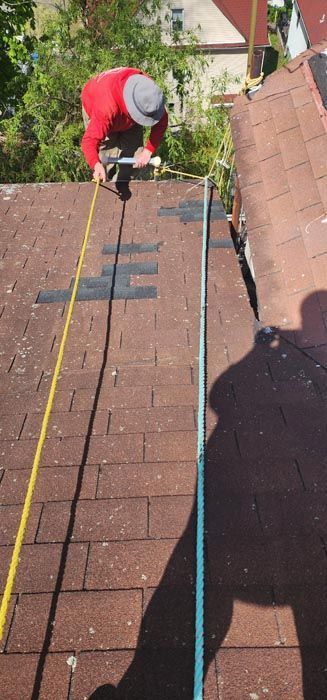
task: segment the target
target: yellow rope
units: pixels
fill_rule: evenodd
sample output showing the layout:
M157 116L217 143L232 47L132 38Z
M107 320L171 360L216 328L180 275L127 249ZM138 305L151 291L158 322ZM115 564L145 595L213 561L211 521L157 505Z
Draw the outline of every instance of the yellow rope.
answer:
M159 174L161 174L165 172L168 172L173 174L177 174L185 177L189 177L189 178L202 180L205 178L202 176L197 176L193 174L187 173L181 171L173 170L168 167L163 165L158 168Z
M259 76L255 78L250 78L248 75L245 79L244 83L240 92L240 94L244 94L249 90L260 85L263 80L264 74L262 71Z
M199 176L181 171L171 169L169 166L161 165L156 169L156 174L160 175L167 172L194 179L203 180L205 176ZM230 126L228 126L225 132L214 159L211 167L207 176L210 178L217 162L218 157L224 145L231 140L231 135Z
M206 177L211 178L213 172L216 165L221 165L222 170L220 175L218 189L220 189L224 173L225 168L224 164L232 154L233 146L230 124L227 125L224 135L220 143L210 169ZM169 166L161 165L155 169L155 175L161 175L167 172L189 178L200 180L204 180L204 176L199 176L189 173L171 169ZM220 154L223 149L222 163L217 163Z
M0 640L2 639L10 600L15 580L16 572L18 566L20 554L28 519L39 466L46 435L47 428L52 408L55 392L60 371L74 305L76 297L80 277L93 216L94 208L100 182L98 178L96 185L80 255L66 321L49 393L47 404L45 411L30 478L24 504L19 527L15 542L3 597L0 609Z

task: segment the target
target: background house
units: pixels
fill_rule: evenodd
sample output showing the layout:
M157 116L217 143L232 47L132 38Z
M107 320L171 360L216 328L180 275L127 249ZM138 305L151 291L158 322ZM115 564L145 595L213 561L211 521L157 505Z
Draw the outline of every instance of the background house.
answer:
M196 0L172 0L168 14L170 21L176 28L195 31L199 39L199 47L210 60L210 64L206 73L207 81L204 85L204 91L209 90L211 78L217 78L225 69L233 77L226 89L226 93L235 94L239 91L239 83L235 78L243 81L246 73L247 57L250 24L251 4L250 0L205 0L200 2ZM260 71L263 60L265 47L269 45L267 34L267 0L259 0L255 41L255 57ZM162 10L162 18L167 14L167 8Z
M313 45L327 38L327 5L326 0L294 0L293 9L289 29L286 50L292 59Z

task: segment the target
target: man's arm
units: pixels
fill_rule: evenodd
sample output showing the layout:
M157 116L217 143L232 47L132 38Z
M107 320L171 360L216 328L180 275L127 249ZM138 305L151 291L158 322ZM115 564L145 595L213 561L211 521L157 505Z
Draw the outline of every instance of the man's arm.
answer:
M164 113L159 122L152 127L149 138L146 144L145 148L151 152L151 155L157 149L161 142L168 125L168 115L165 109Z
M150 136L143 150L139 155L136 160L134 167L138 168L141 167L145 167L149 162L151 157L160 144L168 125L168 115L166 109L160 121L151 129Z
M99 177L104 182L106 178L105 170L99 159L99 147L101 142L105 137L107 135L110 128L110 118L106 118L101 114L97 114L96 112L92 114L90 121L82 138L81 145L85 158L91 169L93 169L93 175L95 179Z

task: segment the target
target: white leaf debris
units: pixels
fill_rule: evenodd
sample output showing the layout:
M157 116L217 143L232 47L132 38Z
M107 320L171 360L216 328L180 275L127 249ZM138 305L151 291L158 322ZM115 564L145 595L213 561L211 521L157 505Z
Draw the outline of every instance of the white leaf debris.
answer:
M70 656L66 661L67 665L68 665L72 668L72 672L74 672L75 669L77 664L77 658L74 656Z

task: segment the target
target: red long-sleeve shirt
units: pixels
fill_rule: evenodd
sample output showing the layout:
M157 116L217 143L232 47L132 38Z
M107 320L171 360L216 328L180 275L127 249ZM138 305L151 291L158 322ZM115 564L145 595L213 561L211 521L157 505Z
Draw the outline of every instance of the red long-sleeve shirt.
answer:
M111 132L119 132L127 130L136 124L129 114L123 98L123 89L128 78L134 74L143 74L142 71L132 68L124 67L108 70L89 80L83 88L81 96L82 104L90 120L82 139L81 145L86 161L92 169L99 160L98 154L100 142ZM159 145L166 130L168 122L168 117L166 109L159 122L152 127L146 148L153 153Z

